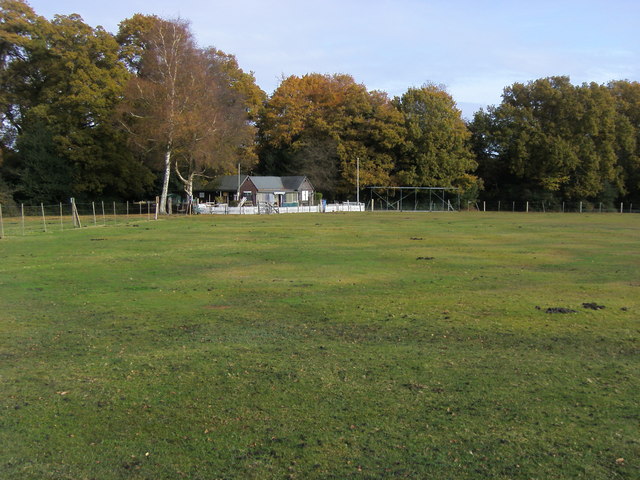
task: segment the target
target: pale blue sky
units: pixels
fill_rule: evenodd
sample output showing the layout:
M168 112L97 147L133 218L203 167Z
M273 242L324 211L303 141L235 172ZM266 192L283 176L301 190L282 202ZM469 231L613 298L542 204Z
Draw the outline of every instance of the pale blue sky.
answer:
M78 13L91 26L100 25L116 33L118 22L139 12L189 20L200 46L213 46L235 55L244 71L254 71L258 84L268 93L272 93L284 76L314 72L351 74L370 89L384 90L391 96L400 95L408 88L430 82L445 85L468 119L478 107L499 103L503 87L552 75L569 75L574 83L595 81L601 83L616 79L640 80L640 0L539 0L535 1L477 0L330 0L311 2L288 0L27 0L37 13L51 19L54 14Z

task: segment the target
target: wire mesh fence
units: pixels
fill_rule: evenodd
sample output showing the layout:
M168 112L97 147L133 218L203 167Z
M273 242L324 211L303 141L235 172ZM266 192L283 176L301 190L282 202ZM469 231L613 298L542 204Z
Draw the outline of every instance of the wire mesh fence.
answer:
M624 202L614 205L601 202L576 201L572 202L551 201L503 200L480 200L475 202L468 202L462 208L468 211L521 212L562 213L640 213L639 204L634 211L634 206L632 202L624 203Z
M18 205L10 206L0 204L0 238L25 235L58 232L86 227L112 226L157 219L157 204L153 202L103 202L77 203L73 201L69 203L61 203L53 205Z

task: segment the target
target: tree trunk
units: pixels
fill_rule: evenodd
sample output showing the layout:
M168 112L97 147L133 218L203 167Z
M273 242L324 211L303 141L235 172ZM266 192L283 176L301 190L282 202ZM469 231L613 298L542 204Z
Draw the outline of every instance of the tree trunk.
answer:
M191 214L193 210L193 189L194 173L190 173L187 179L184 183L184 189L187 196L188 202L188 213Z
M160 200L159 213L164 215L167 214L167 208L166 210L168 191L168 187L170 178L171 168L171 147L172 146L168 145L165 152L165 165L162 190Z

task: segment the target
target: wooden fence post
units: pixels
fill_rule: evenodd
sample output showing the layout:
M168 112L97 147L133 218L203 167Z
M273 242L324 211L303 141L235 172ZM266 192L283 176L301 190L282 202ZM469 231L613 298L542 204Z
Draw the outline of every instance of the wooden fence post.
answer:
M41 203L41 210L43 222L43 227L45 234L47 231L46 224L46 220L43 203Z
M96 212L95 207L95 202L92 202L92 207L94 223L94 226L97 226Z
M81 222L77 208L75 201L75 198L71 198L72 210L72 215L74 227L82 228Z

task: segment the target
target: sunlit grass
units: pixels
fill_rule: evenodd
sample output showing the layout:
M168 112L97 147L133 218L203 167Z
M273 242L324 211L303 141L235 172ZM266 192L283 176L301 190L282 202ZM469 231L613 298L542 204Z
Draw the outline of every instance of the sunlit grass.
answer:
M346 214L174 218L131 226L89 228L0 240L0 409L0 469L3 478L203 478L587 478L591 479L638 478L640 439L638 434L640 267L640 219L633 215L487 214ZM573 314L546 314L548 307L572 308ZM586 301L605 306L597 311L582 307Z

